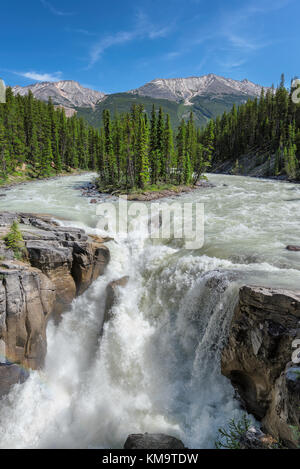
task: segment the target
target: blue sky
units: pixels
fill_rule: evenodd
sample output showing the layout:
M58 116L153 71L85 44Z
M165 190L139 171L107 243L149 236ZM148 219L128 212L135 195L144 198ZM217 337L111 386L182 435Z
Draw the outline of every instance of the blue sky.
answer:
M0 76L10 85L25 85L44 80L75 79L85 86L109 93L123 91L137 87L155 78L187 77L213 73L236 79L248 79L262 85L278 84L281 72L285 73L288 80L300 73L300 55L298 51L300 36L299 20L300 14L300 0L147 0L113 0L109 1L83 0L12 0L1 3L0 54Z

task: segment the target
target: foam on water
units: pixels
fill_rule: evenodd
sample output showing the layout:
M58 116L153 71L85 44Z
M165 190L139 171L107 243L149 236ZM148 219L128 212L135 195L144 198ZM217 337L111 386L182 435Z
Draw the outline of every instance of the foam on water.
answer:
M299 254L285 251L285 245L297 240L299 229L299 208L286 200L291 188L298 192L298 186L235 177L209 176L218 187L182 196L181 201L204 201L206 213L206 243L201 251L186 251L179 240L153 244L148 239L142 223L136 223L128 237L121 236L108 243L111 253L111 261L104 276L100 277L82 297L76 299L57 327L51 321L48 326L48 351L45 368L42 372L33 372L26 383L14 387L10 394L0 401L0 448L121 448L128 434L136 432L163 432L179 436L189 447L206 448L213 447L218 428L242 413L230 384L220 373L220 354L226 340L239 286L244 283L251 283L295 287L300 283ZM56 216L71 219L69 223L97 234L95 209L72 188L75 182L90 179L88 175L28 185L11 190L0 204L0 209L51 213ZM112 320L106 324L100 341L105 301L105 290L108 283L125 275L131 276L128 285L120 291L119 303L114 307Z

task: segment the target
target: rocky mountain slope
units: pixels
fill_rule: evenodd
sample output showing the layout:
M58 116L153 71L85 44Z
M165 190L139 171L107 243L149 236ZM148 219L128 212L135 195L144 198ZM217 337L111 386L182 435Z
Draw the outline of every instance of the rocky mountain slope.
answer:
M24 379L23 367L37 369L43 366L47 348L46 333L46 325L50 315L58 315L65 310L75 297L83 293L103 272L110 259L110 254L102 239L98 237L90 237L81 229L60 226L48 216L38 216L30 214L7 213L0 213L0 351L0 397L8 391L11 385ZM28 259L24 261L17 260L13 252L5 246L3 238L7 233L14 220L19 222L28 255Z
M168 79L156 79L137 89L129 91L129 93L141 96L146 96L158 99L165 99L178 102L184 102L185 105L192 105L191 100L197 96L208 96L212 98L216 98L228 95L234 95L248 97L260 96L262 87L247 80L239 81L215 75L216 74L210 74L199 77L180 78Z
M72 80L65 80L67 81L49 82L43 82L23 87L17 86L13 87L13 91L15 94L26 95L30 90L36 98L46 102L51 97L55 105L60 105L68 108L85 107L93 107L100 101L104 99L105 95L104 93L90 89L84 87L77 82Z

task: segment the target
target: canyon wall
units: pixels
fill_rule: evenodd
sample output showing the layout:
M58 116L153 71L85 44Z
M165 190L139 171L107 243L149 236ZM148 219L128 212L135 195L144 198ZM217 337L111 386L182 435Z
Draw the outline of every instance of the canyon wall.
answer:
M300 337L300 292L251 286L244 286L240 291L238 304L235 310L231 326L228 343L222 353L222 373L231 380L238 392L245 408L262 422L263 429L274 437L283 441L290 447L296 446L295 429L300 427L300 368L292 358L294 352L293 345L296 339Z

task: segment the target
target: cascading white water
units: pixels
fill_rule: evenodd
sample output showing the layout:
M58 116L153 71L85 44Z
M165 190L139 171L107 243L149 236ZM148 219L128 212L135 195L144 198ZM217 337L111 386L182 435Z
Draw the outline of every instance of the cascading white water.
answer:
M82 297L76 299L57 327L50 321L48 328L48 351L45 368L42 372L33 372L25 384L15 386L11 393L0 401L0 448L122 448L128 433L157 431L179 436L187 446L195 448L213 447L218 428L242 412L230 384L220 373L220 354L226 339L239 285L246 283L276 284L293 287L299 282L299 257L284 251L284 245L296 241L299 224L298 206L288 198L291 189L299 194L298 186L242 178L209 176L218 186L181 197L182 201L198 200L206 204L206 242L203 249L195 252L184 250L180 241L152 244L138 223L126 239L122 236L108 243L111 253L111 261L104 276L100 277ZM45 212L68 219L72 208L72 221L67 223L82 226L90 232L97 232L94 208L72 188L74 183L86 178L72 177L14 188L0 204L0 209ZM114 318L105 325L101 342L99 336L103 318L106 285L111 281L129 274L129 284L120 291L119 303L114 307ZM24 195L32 199L24 202Z

